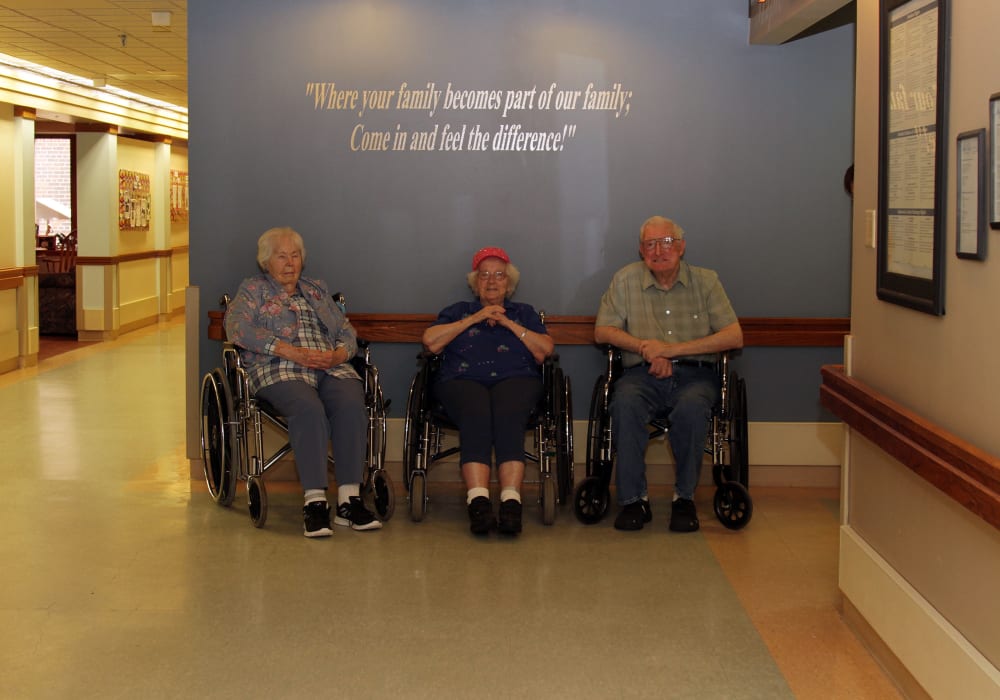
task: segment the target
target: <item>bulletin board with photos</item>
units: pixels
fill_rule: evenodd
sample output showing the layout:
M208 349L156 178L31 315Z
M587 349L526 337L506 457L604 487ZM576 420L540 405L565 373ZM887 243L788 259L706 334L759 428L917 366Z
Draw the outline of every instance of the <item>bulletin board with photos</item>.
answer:
M180 222L188 220L189 212L189 177L187 171L170 170L170 216L171 222Z
M150 175L128 170L119 170L119 231L148 231L150 227L151 201Z

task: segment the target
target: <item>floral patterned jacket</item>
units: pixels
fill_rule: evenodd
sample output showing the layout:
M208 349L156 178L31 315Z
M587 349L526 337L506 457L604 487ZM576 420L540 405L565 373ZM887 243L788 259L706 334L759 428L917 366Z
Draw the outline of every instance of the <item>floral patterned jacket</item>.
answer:
M274 359L273 349L279 340L294 344L298 334L298 317L291 307L289 294L269 275L261 273L244 280L227 308L224 323L228 340L242 348L241 357L249 369ZM356 334L344 312L333 300L326 284L321 280L299 277L298 290L315 312L325 328L332 347L344 346L350 358L357 353Z

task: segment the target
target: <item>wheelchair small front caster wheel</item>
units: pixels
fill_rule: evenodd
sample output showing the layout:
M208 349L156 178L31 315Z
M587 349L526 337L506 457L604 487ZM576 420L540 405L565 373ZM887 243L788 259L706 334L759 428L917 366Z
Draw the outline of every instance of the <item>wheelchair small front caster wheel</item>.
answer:
M268 503L266 489L262 478L258 476L250 476L247 481L247 493L249 512L253 525L258 528L262 527L266 521L268 512Z
M385 522L391 518L394 512L395 502L395 496L393 484L391 479L384 469L377 469L372 476L371 491L371 505L375 513L380 521Z
M736 481L723 483L716 491L713 504L715 513L720 522L727 528L733 530L743 529L749 522L753 513L753 506L748 490Z
M609 503L609 489L596 477L587 477L580 484L575 493L574 506L574 512L579 521L587 525L597 523L603 518L607 511Z
M421 471L415 471L410 475L409 494L410 515L413 522L418 522L422 521L426 513L426 474Z

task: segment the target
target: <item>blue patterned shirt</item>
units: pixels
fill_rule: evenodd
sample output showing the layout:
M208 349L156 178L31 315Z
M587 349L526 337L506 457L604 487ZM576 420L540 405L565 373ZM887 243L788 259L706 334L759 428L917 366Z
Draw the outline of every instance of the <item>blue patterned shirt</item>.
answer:
M532 377L541 375L540 366L526 346L513 332L498 324L492 326L484 321L470 327L454 338L443 350L437 381L461 378L468 379L491 385L508 378L525 376ZM546 335L546 330L538 314L530 305L517 303L505 299L504 306L507 317L531 331ZM434 325L448 324L475 314L484 307L478 300L457 303L447 307L440 312Z

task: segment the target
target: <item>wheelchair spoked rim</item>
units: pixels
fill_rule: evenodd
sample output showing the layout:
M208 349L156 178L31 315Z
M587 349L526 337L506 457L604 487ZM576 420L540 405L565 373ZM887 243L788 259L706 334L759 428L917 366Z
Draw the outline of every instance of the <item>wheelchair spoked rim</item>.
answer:
M200 400L202 461L207 486L213 500L221 505L227 506L231 504L235 494L236 475L233 466L235 456L236 438L232 421L235 413L231 392L222 369L216 368L203 377Z
M573 433L570 377L565 376L561 369L557 369L558 382L554 404L554 418L556 425L557 477L557 493L559 503L563 504L567 502L573 492L574 484Z

